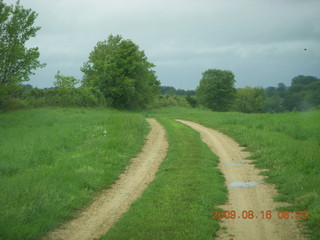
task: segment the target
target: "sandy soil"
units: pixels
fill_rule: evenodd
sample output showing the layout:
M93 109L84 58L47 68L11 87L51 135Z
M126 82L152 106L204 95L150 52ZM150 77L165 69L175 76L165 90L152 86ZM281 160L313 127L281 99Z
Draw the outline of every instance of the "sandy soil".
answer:
M250 160L244 160L250 154L244 151L236 142L227 136L219 132L203 126L199 124L187 121L177 120L191 127L200 133L203 141L207 144L214 153L219 156L220 161L219 166L225 177L228 188L228 200L227 204L220 206L226 211L236 211L237 215L236 219L223 219L222 227L219 233L218 240L288 240L305 239L300 235L297 223L294 219L279 219L277 215L278 211L275 211L276 207L284 204L275 203L272 198L278 194L273 185L265 183L263 176L259 175L259 170L254 167ZM259 184L253 187L241 188L229 186L235 182L255 182ZM254 211L254 219L246 219L242 218L242 212L251 210ZM272 211L272 215L271 219L262 219L262 215L261 211L268 211ZM228 164L237 164L242 163L246 164L237 166Z
M79 214L77 218L64 224L44 238L44 240L90 240L95 239L106 233L119 218L128 210L130 206L143 192L154 178L160 164L166 155L168 145L165 134L164 128L154 119L147 119L152 128L148 136L145 144L141 153L131 161L132 162L123 174L121 174L118 180L110 189L103 191L99 197L97 197L89 207Z

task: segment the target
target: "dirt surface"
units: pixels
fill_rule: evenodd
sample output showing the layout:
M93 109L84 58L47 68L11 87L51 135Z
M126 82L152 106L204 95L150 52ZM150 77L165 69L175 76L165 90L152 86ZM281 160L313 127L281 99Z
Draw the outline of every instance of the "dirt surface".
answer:
M128 210L130 206L143 192L154 178L160 164L166 155L168 145L165 134L165 129L154 119L147 119L147 120L151 126L151 130L147 137L147 140L141 153L136 157L132 159L132 162L111 188L102 192L102 194L98 197L93 202L89 207L79 214L78 218L64 224L59 228L49 234L44 240L90 240L98 238L108 231L117 220Z
M220 207L227 211L236 211L237 215L236 219L224 219L217 239L222 240L290 240L305 239L299 232L297 222L293 219L279 219L275 209L279 206L283 206L285 203L275 203L272 198L278 194L273 185L264 183L264 177L259 175L260 171L254 167L250 160L243 159L251 154L244 152L242 148L233 140L227 136L219 132L193 122L176 120L193 128L201 134L202 139L219 158L220 162L218 168L220 168L226 179L226 183L228 187L228 203ZM236 182L256 182L257 186L242 188L229 186ZM243 211L249 211L250 210L254 211L254 219L244 219L242 216ZM272 217L269 219L262 219L262 215L261 211L268 211L272 211Z

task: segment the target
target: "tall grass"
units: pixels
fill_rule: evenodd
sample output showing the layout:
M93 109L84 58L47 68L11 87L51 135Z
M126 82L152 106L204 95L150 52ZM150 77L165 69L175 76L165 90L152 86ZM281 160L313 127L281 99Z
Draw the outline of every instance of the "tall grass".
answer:
M0 239L7 240L18 240L37 239L49 230L53 229L63 220L73 216L74 211L88 203L95 192L112 184L128 163L130 158L137 154L140 150L148 131L148 127L144 119L140 114L120 112L113 110L100 110L48 108L14 111L0 114Z
M299 113L267 114L220 113L204 110L184 108L176 108L172 107L146 112L150 115L159 115L172 119L179 118L198 122L208 127L218 129L223 132L236 139L241 145L246 146L249 151L253 152L252 158L256 159L255 162L257 167L270 170L263 173L268 176L268 182L275 183L279 193L275 200L280 201L286 201L292 203L291 210L308 210L309 216L305 222L307 226L307 233L312 240L320 239L320 128L320 111L314 111Z
M167 156L161 165L155 179L149 186L143 194L132 206L129 210L102 239L133 239L141 240L158 239L170 240L177 239L212 239L220 225L216 220L211 219L213 210L216 210L216 206L225 202L226 198L226 188L224 185L224 178L216 167L218 162L217 158L201 140L199 134L185 125L170 120L160 119L162 124L166 127L169 143L169 147Z

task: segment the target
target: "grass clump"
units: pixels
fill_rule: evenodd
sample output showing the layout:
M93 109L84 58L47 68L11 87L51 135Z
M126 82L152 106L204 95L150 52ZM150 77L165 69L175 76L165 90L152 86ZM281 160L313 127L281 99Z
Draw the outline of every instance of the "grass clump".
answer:
M217 209L217 205L225 203L227 189L224 185L224 178L216 167L218 162L217 158L201 140L199 134L183 124L169 120L164 119L160 119L160 123L165 126L169 143L169 147L167 156L161 165L155 179L149 186L143 194L132 206L129 210L103 238L103 240L118 239L187 239L212 239L219 227L218 221L211 219L212 211Z
M111 185L129 162L130 158L136 155L140 150L148 130L147 123L140 114L120 112L115 110L94 110L66 108L42 108L44 109L22 110L0 114L0 239L11 240L20 240L37 239L50 230L56 227L63 220L73 216L73 212L88 203L95 192Z

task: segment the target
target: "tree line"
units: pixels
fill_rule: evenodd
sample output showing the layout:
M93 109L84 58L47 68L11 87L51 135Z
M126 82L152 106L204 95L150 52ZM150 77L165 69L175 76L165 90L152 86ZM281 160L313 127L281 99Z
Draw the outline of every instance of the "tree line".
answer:
M291 111L306 111L320 106L320 79L316 77L300 75L293 78L289 87L282 83L279 83L277 87L268 87L264 89L261 87L254 87L235 88L235 76L230 70L209 69L202 73L202 78L199 85L195 91L195 96L190 95L186 97L187 101L193 106L201 105L206 107L215 111L235 111L247 113L261 113L266 112L275 113Z
M286 86L282 83L279 83L277 87L269 87L265 89L266 99L266 103L265 110L268 112L273 112L296 111L303 111L311 109L320 106L320 79L314 76L308 76L300 75L293 78L291 82L291 86Z
M48 89L33 89L31 85L24 84L36 69L46 66L38 61L40 54L38 48L27 48L26 43L30 38L35 37L40 28L33 26L38 14L30 9L24 9L18 0L15 5L6 5L3 0L0 0L0 109L30 106L56 105L63 106L107 106L122 109L142 109L172 105L197 107L202 106L217 111L236 111L248 113L296 111L304 111L320 105L320 79L312 76L298 76L292 79L291 87L280 83L277 87L259 88L248 87L235 89L235 76L230 70L208 69L202 73L202 77L196 90L188 90L178 89L168 86L161 86L154 70L155 65L148 61L144 51L139 48L132 40L124 39L119 35L110 35L106 40L98 42L91 52L88 59L80 69L84 77L80 80L70 76L63 76L59 70L55 76L54 88Z

